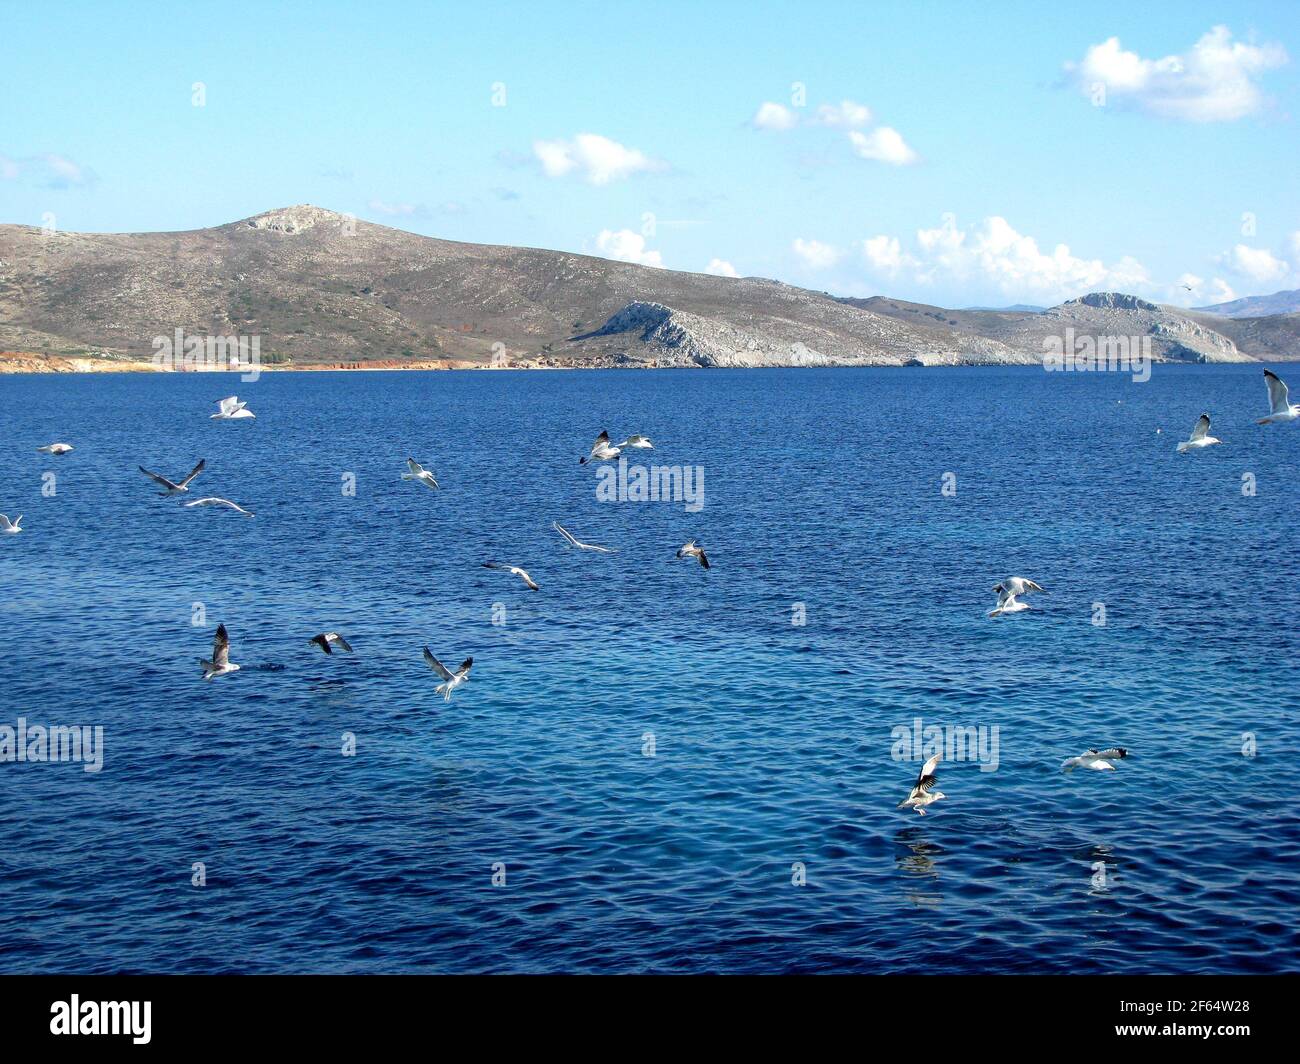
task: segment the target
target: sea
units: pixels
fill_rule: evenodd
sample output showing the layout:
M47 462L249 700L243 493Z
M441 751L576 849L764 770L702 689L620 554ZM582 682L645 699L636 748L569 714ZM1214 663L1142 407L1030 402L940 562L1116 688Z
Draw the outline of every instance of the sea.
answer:
M1263 973L1300 970L1300 826L1294 788L1299 750L1300 425L1257 426L1269 404L1259 365L1154 366L1150 378L1017 367L304 373L0 376L0 513L24 516L20 535L0 535L0 967L10 973ZM990 619L995 583L1014 574L1040 583L1027 611ZM652 440L615 463L579 463L600 431ZM941 798L922 815L899 806L934 751ZM238 673L202 680L217 624L226 625ZM202 457L207 465L187 496L165 499L138 466L178 480ZM423 648L454 669L472 657L471 677L444 702ZM1128 750L1112 771L1062 770L1065 759L1108 746ZM1221 444L1187 456L1174 451L1204 410ZM234 392L256 419L212 421L216 401ZM401 479L409 456L435 473L439 490ZM337 630L355 650L325 656L309 639ZM256 514L181 502L213 494ZM569 548L553 524L613 553ZM691 539L705 549L710 568L676 554ZM486 560L522 566L536 590ZM36 451L57 439L76 449L58 458Z

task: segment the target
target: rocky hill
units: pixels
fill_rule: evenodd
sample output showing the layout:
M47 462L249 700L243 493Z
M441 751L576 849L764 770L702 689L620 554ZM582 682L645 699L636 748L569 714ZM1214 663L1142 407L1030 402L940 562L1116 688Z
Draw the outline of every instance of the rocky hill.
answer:
M730 366L1039 363L1045 337L1068 326L1091 332L1151 335L1157 358L1243 360L1231 341L1206 325L1131 297L1097 293L1043 312L955 311L885 299L845 300L760 278L727 278L658 269L554 251L453 242L407 233L308 205L269 212L216 228L174 233L114 234L47 233L25 226L0 225L0 348L63 360L95 357L137 364L152 357L156 337L257 335L263 364L300 366L462 366Z
M1245 297L1227 302L1193 309L1207 314L1231 318L1246 318L1293 314L1300 312L1300 289L1273 293L1268 295Z

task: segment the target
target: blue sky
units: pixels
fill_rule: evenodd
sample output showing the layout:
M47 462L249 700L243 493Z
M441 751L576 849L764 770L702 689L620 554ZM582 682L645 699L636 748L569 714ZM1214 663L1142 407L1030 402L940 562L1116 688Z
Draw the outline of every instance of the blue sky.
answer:
M1300 286L1300 5L1293 2L1138 4L775 3L289 4L40 4L0 2L0 221L39 225L48 211L66 231L139 231L213 226L277 207L305 201L431 236L587 252L678 269L760 275L847 295L887 294L946 305L1052 303L1094 288L1118 287L1169 302L1197 303Z

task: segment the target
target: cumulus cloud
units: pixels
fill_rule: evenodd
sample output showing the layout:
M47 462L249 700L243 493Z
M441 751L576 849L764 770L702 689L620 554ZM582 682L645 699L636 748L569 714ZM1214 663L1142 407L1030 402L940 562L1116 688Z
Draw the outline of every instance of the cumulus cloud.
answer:
M711 259L704 272L711 275L734 278L739 276L735 267L728 261L716 257Z
M834 246L812 239L796 238L792 243L792 249L806 267L812 270L820 270L827 269L835 265L842 257L841 251Z
M1288 263L1280 259L1264 248L1252 248L1243 244L1238 244L1226 255L1221 257L1221 262L1231 271L1261 283L1279 280L1287 275L1289 268Z
M596 245L600 255L609 259L663 269L664 265L660 252L647 249L644 236L628 229L616 231L605 229L596 237Z
M785 131L793 128L797 125L799 120L797 115L792 109L780 104L772 102L763 102L751 120L751 124L755 129L770 131Z
M862 158L880 161L893 165L907 165L917 161L918 156L895 129L887 126L881 126L867 133L852 129L848 135L856 153Z
M816 124L841 128L855 128L867 125L872 120L872 112L867 106L845 98L838 105L824 104L817 109L815 121Z
M1208 31L1186 52L1157 59L1144 58L1134 52L1124 50L1117 36L1090 47L1081 62L1066 63L1066 71L1084 93L1094 98L1099 89L1105 92L1103 101L1130 104L1161 117L1194 122L1233 121L1259 110L1265 99L1256 81L1266 71L1288 62L1286 50L1278 44L1253 45L1233 40L1232 33L1221 24Z
M951 216L936 228L917 231L914 251L906 249L901 241L890 235L875 236L861 242L864 259L873 272L893 277L902 273L920 284L951 282L989 286L1015 297L1066 298L1102 288L1130 291L1150 288L1150 276L1141 263L1127 256L1110 265L1099 260L1076 257L1065 244L1058 244L1050 251L1042 250L1034 238L1020 233L1003 217L993 216L968 229L959 228Z
M571 139L538 140L533 143L534 155L547 176L558 178L573 174L593 185L606 185L612 181L624 179L636 173L660 169L663 165L638 150L629 148L607 137L590 133L580 133Z

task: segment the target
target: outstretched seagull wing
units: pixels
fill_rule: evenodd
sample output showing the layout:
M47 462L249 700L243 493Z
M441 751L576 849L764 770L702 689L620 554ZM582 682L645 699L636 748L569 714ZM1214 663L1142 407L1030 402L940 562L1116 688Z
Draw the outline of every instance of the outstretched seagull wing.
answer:
M569 544L576 547L582 546L570 533L556 522L553 522L553 526L564 538Z
M934 754L923 764L913 789L913 794L925 794L937 783L936 767L941 759L941 754Z
M451 681L455 678L446 668L431 652L427 646L423 650L424 660L437 674L445 680Z
M1264 373L1269 393L1271 413L1286 413L1289 409L1289 395L1287 385L1273 373L1266 369Z
M1108 748L1108 749L1097 751L1090 750L1089 754L1097 758L1106 760L1127 758L1128 752L1126 748Z
M455 674L456 678L462 678L467 676L473 664L473 658L469 657L462 663Z
M417 476L423 472L423 467L412 458L408 458L407 462L410 473Z
M310 640L313 644L318 645L325 654L333 654L326 634L318 634Z
M1204 412L1198 419L1190 436L1190 440L1197 440L1205 437L1209 431L1210 425L1210 416Z
M342 635L335 633L334 637L341 649L348 653L352 653L354 652L352 647Z
M201 459L186 477L180 482L179 487L186 487L192 481L205 469L206 463L206 459ZM154 479L162 479L156 477Z
M242 409L245 404L239 402L237 396L231 396L218 401L218 405L221 413L226 414L234 412L235 410Z
M229 640L227 630L224 623L219 625L214 640L212 663L220 668L229 664Z
M138 468L141 472L161 486L170 490L175 489L179 486L166 478L150 471L139 465Z

